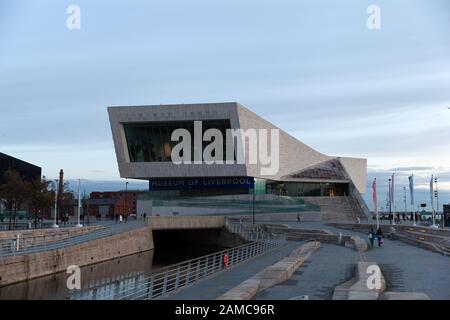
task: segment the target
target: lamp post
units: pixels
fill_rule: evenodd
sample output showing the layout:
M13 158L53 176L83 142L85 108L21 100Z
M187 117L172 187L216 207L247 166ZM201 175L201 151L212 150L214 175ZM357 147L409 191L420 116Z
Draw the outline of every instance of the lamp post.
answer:
M413 200L412 199L413 211L413 226L416 226L416 210L415 212L416 202L415 192L414 183L414 174L412 174L411 177L412 180L411 193ZM419 212L419 208L418 207L417 213Z
M431 228L438 228L438 227L435 222L436 218L435 216L434 199L435 196L434 185L433 185L435 181L434 176L435 175L432 175L430 185L431 200L432 214L432 224Z
M81 179L79 179L78 182L78 208L77 213L78 217L78 222L76 226L77 227L82 227L82 225L80 223L81 204L81 195L80 191L81 183Z
M437 204L437 213L439 216L439 201L438 184L438 179L439 178L435 177L435 182L436 188L435 193ZM445 226L443 214L441 216L442 224L443 229Z
M253 224L255 224L255 185L253 188L253 201L252 210Z
M54 222L52 226L52 228L59 228L59 226L57 224L57 216L58 204L57 206L58 200L58 189L57 191L58 185L58 180L55 180L56 186L55 191L55 195L54 212Z
M406 217L407 213L407 195L406 186L403 187L404 193L404 205L405 209L404 212L405 216L403 217Z
M124 215L127 214L127 215L129 214L129 210L128 195L128 186L129 182L127 181L126 180L125 196L126 212L126 214L124 211Z

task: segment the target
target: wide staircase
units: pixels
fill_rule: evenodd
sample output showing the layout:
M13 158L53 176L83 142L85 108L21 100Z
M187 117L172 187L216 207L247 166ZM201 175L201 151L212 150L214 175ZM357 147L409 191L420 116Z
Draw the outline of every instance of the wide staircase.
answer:
M355 212L351 204L346 197L342 196L343 197L304 197L305 202L310 204L315 205L320 207L320 219L327 221L331 220L338 221L355 221L358 215Z

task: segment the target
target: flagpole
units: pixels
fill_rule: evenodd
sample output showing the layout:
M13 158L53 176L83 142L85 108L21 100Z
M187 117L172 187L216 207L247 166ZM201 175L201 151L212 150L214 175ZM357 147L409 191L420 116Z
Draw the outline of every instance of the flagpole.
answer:
M412 173L412 185L411 183L412 187L412 191L413 205L413 225L416 226L416 214L415 210L416 204L415 200L414 185L414 176Z
M379 227L380 227L379 222L379 214L378 207L377 192L376 183L376 179L375 177L372 185L373 193L373 199L375 211L377 224L377 231Z

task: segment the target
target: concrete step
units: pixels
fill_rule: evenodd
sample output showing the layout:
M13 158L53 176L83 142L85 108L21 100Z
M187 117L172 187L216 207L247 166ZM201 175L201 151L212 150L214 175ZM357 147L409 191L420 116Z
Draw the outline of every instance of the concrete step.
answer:
M357 282L357 278L355 277L351 279L336 287L335 288L333 293L332 300L348 300L349 296L349 291L352 286Z

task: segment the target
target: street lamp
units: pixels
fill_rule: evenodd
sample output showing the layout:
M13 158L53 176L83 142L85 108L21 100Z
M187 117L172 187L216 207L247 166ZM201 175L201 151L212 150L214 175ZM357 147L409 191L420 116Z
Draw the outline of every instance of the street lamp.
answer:
M59 228L59 226L57 224L57 216L58 204L57 206L58 198L58 180L56 178L55 182L56 184L55 191L55 195L54 212L54 222L52 226L52 228Z
M128 186L129 182L127 180L126 182L125 197L126 211L127 211L126 213L128 217L129 211L128 196ZM125 215L125 212L124 213Z
M79 179L78 182L78 209L77 207L78 222L76 226L77 227L82 227L82 224L80 224L80 220L81 206L81 195L80 191L81 183L81 179Z

